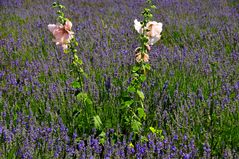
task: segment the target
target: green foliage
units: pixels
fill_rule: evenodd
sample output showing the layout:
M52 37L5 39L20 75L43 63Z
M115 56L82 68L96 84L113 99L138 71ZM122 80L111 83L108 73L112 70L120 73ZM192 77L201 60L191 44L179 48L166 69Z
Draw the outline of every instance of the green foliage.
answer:
M132 80L125 93L125 94L122 99L123 100L121 108L123 108L123 118L127 120L126 121L125 125L130 125L131 130L126 130L129 131L133 131L137 133L141 131L142 124L145 119L146 121L146 114L144 108L144 103L145 97L144 92L140 90L141 88L142 83L146 81L147 77L146 78L146 74L150 69L150 64L147 63L142 60L141 61L135 64L132 68L131 74L132 78ZM152 6L151 1L147 1L148 5L149 4L150 8L144 8L144 10L142 13L144 20L141 22L143 30L143 34L140 34L139 37L141 46L136 49L137 50L141 53L141 57L148 53L148 49L147 48L149 47L147 43L148 42L148 38L145 34L148 30L145 28L147 23L151 20L153 16L151 12L151 9L155 9L157 7L153 5ZM132 93L133 97L129 97Z
M138 109L138 114L139 118L145 120L146 118L146 114L143 108L138 108L137 111Z
M76 81L73 81L71 84L73 88L81 88L81 86L80 82Z
M162 130L158 129L156 129L153 127L149 127L149 130L154 134L156 134L156 136L160 137L163 141L164 137L162 134Z
M137 93L141 100L143 101L145 97L143 92L139 90L137 90Z
M101 131L102 127L102 122L99 116L98 115L94 115L96 116L93 116L94 123L94 127L97 129L100 129Z
M101 144L104 144L106 140L106 133L103 131L102 131L99 136L100 138L100 140L99 140Z
M132 119L131 124L132 131L136 133L140 132L142 124L141 122L135 119Z

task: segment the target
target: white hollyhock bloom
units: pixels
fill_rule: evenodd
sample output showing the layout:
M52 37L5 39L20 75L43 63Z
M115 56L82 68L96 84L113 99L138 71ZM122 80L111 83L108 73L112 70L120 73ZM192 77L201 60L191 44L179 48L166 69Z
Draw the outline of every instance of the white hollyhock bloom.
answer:
M136 19L134 21L134 26L137 32L141 34L143 33L143 31L141 23Z
M160 41L161 35L163 24L161 22L151 21L147 23L145 28L147 31L146 30L145 34L148 38L148 44L151 45L155 44L159 39ZM143 29L141 24L136 18L134 21L134 26L137 32L141 34L143 33Z
M155 44L159 39L160 41L161 35L163 25L160 21L159 23L155 21L151 21L147 23L146 26L147 30L150 30L145 34L147 35L149 39L148 44L151 45Z

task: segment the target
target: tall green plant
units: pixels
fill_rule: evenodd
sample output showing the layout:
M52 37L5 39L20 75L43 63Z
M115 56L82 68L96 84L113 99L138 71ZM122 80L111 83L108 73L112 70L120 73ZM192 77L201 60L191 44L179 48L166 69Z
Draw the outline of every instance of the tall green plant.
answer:
M137 133L141 132L143 122L146 118L146 113L144 107L144 102L145 96L142 90L142 83L146 81L147 77L147 73L151 68L150 64L148 63L149 59L149 55L148 54L151 49L150 46L157 42L161 36L160 34L162 30L162 23L158 23L150 20L154 17L150 10L157 8L152 4L151 0L147 0L148 7L146 7L142 13L144 19L140 22L137 20L134 21L134 26L136 30L139 34L139 39L140 45L135 51L136 62L131 72L131 82L127 89L122 96L122 105L123 113L122 120L126 128L131 128L127 131L133 131Z
M98 115L95 114L95 110L93 108L93 102L88 94L84 89L84 78L87 78L87 74L84 72L83 65L82 61L77 54L77 49L78 43L74 36L74 32L71 31L72 24L69 19L66 18L64 12L65 6L55 1L52 6L53 8L57 9L57 16L58 14L57 20L58 24L49 24L48 26L49 30L53 33L54 39L57 45L61 45L65 53L70 54L70 58L72 59L71 66L71 74L73 75L74 79L71 85L76 91L75 95L76 95L77 100L81 103L81 107L80 105L72 106L70 110L67 106L62 110L60 110L62 115L71 131L73 133L76 129L85 131L87 128L89 131L94 123L94 127L100 128L102 123Z

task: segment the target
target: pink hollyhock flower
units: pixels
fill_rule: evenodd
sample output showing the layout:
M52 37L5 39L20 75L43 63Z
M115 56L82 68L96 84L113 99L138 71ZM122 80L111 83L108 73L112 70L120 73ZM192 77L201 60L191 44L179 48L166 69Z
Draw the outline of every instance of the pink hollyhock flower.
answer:
M151 21L147 23L145 29L149 31L146 31L145 35L147 36L149 41L148 42L149 45L151 45L155 44L159 39L160 41L161 35L163 25L160 21L159 23L155 21ZM134 21L134 26L136 30L138 33L143 34L143 29L141 24L136 18Z
M57 44L55 45L60 45L64 48L62 49L67 49L68 47L67 43L68 45L70 42L70 41L74 36L73 37L74 32L71 31L72 25L72 24L68 19L65 23L65 25L59 24L49 24L48 27L49 31L51 31L55 39L52 40Z

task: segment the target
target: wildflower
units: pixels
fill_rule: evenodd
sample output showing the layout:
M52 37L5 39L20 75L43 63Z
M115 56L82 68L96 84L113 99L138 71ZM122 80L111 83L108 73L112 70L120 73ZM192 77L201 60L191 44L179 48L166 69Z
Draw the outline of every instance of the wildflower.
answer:
M72 23L68 20L67 20L64 25L60 24L49 24L48 27L49 31L50 31L54 34L52 35L56 38L53 41L57 44L55 45L60 45L62 46L64 50L68 48L68 45L66 44L70 43L70 41L73 37L74 32L71 31L72 25Z
M159 39L160 41L162 29L163 24L160 21L159 23L155 21L150 21L147 23L145 28L144 28L142 28L142 24L136 19L134 21L134 26L137 32L141 34L143 34L143 33L148 37L148 44L151 45L155 44ZM144 33L144 29L147 31Z

